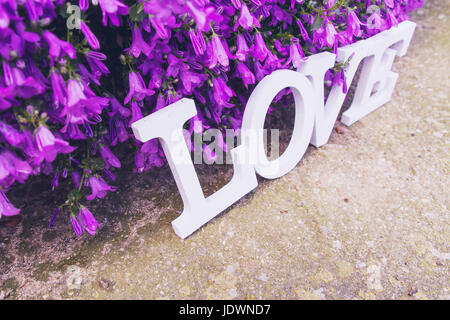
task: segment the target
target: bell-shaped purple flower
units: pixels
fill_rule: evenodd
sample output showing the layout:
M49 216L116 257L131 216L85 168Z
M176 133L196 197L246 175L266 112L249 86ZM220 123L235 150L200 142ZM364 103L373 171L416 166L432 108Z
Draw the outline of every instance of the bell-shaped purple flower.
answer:
M235 9L240 9L242 5L241 1L239 0L231 0L232 4L233 5Z
M141 30L139 27L135 26L132 29L132 43L130 49L131 54L136 58L140 57L141 51L145 56L149 56L152 50L152 47L145 42L142 35Z
M299 68L302 62L304 62L303 56L303 52L301 52L299 51L299 47L296 43L292 43L289 48L289 57L285 64L286 67L291 62L294 68Z
M116 114L118 114L122 117L124 118L128 118L131 114L130 110L127 108L121 105L121 104L114 96L110 96L110 98L111 112L109 112L109 116L111 117Z
M1 121L0 122L0 133L1 135L7 142L16 147L18 147L21 143L23 139L23 135L12 126Z
M51 187L52 185L52 190L53 190L58 187L59 183L59 175L57 171L56 173L55 171L54 176L52 180Z
M203 83L205 78L203 74L198 74L187 69L183 69L180 73L180 78L183 85L185 89L188 94L192 92L192 89L198 86Z
M61 207L57 207L54 211L50 220L49 225L50 228L53 228L56 220L57 215L60 213L61 209Z
M228 55L227 54L219 36L215 35L214 35L211 40L212 44L212 48L214 56L216 57L219 64L225 67L228 67L229 63Z
M79 188L81 181L81 176L79 172L78 171L74 171L71 173L71 177L73 182L75 186L75 188Z
M387 15L387 24L388 28L390 28L394 26L396 27L398 25L398 21L395 16L392 10L388 10Z
M70 79L68 82L67 88L68 98L68 102L67 100L68 107L72 107L82 100L86 100L87 98L85 94L84 93L84 89L82 83L79 81L74 79ZM64 117L64 114L59 115Z
M47 30L43 32L42 37L45 39L49 46L49 54L51 58L51 65L53 65L54 60L60 56L61 52L67 53L66 54L72 59L76 58L76 53L74 48L69 42L61 40L55 35L51 32Z
M7 198L4 192L2 191L0 191L0 219L2 215L5 216L10 216L17 215L20 211L20 210L14 207Z
M67 94L64 80L60 73L54 70L53 69L50 75L51 82L53 95L53 104L57 107L60 105L66 105L67 101Z
M300 19L296 19L298 20L296 21L298 26L299 27L302 38L308 43L312 42L311 41L311 39L302 22Z
M100 154L105 162L108 170L109 166L112 166L116 168L120 168L121 166L121 164L119 160L111 151L107 146L103 145L101 145L100 150Z
M89 7L89 0L79 0L79 3L78 1L79 6L82 11L86 11Z
M238 34L237 39L237 50L235 54L236 58L240 61L246 61L249 50L247 43L244 36L242 34Z
M120 22L118 18L118 15L127 15L129 11L129 8L121 2L117 0L97 0L101 8L102 12L102 21L105 26L107 25L108 19L108 17L112 24L112 25L116 26L120 26Z
M76 218L75 216L71 215L71 221L73 229L75 233L78 237L82 235L84 230L82 226L81 226L79 222Z
M199 29L196 33L192 28L189 32L189 36L193 47L196 54L199 56L203 55L206 49L206 43L202 32Z
M88 200L92 200L96 198L104 198L106 195L108 191L112 192L116 190L116 187L109 186L104 180L102 177L98 177L92 176L89 179L89 184L91 188L92 192L92 193L85 198Z
M252 25L253 27L254 18L252 14L250 12L246 4L243 4L241 8L240 17L239 15L238 21L239 25L243 28L247 30L251 29Z
M2 6L0 6L0 30L8 28L10 21L8 13L4 10Z
M237 71L245 86L248 90L248 85L251 84L255 84L256 80L254 75L244 63L238 62L237 65Z
M131 106L131 118L129 122L128 126L131 127L131 124L138 120L139 120L143 118L142 112L137 102L136 101L132 101Z
M46 127L44 126L40 126L35 136L36 141L39 152L40 151L44 153L50 152L54 147L55 143L55 137L51 131Z
M356 14L353 10L350 10L347 16L347 28L346 30L347 36L351 38L353 36L359 37L361 34L361 27L360 29L361 22Z
M154 91L146 88L144 81L139 73L137 73L133 71L129 75L129 91L126 97L125 96L124 104L127 104L133 97L138 101L142 101L146 96L150 96L154 94Z
M80 223L81 227L83 227L89 234L94 235L95 235L97 231L100 227L98 223L89 209L83 206L81 206L80 211L78 215L78 219Z
M252 51L255 58L262 62L266 57L269 51L266 46L266 45L262 36L259 32L257 32L254 37L254 43L252 47Z
M202 8L198 8L192 1L186 1L186 4L190 14L194 19L196 23L198 29L204 32L205 32L209 31L210 23L213 20L221 20L220 16L216 14L216 10L214 7L210 6Z
M81 20L80 23L80 29L83 34L84 35L86 40L90 47L94 50L97 50L101 47L97 38L93 33L89 27L87 26L85 22Z
M228 106L228 101L229 101L231 97L236 95L235 93L226 83L221 77L212 80L213 84L213 96L218 105L223 106Z
M137 151L135 154L134 160L135 162L135 168L137 172L141 173L144 171L145 167L145 155L141 151Z
M384 4L385 3L387 7L392 8L390 9L394 8L394 0L384 0Z
M337 34L337 32L332 22L328 22L325 27L326 35L326 41L327 45L331 48L333 48L335 43L335 39Z

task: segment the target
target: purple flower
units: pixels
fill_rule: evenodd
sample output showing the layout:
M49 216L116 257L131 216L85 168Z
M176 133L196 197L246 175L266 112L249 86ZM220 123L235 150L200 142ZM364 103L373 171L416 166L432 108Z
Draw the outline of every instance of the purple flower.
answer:
M244 61L248 58L247 57L249 50L247 43L243 35L241 34L240 33L237 37L237 50L235 55L238 60L240 61Z
M241 78L246 88L248 89L248 85L251 84L255 84L256 80L254 75L248 68L244 63L239 62L237 65L237 71Z
M392 11L393 10L388 10L387 15L387 24L388 28L395 27L398 25L398 21Z
M82 84L79 80L72 79L68 81L67 91L68 93L68 99L67 103L68 107L73 107L78 104L81 100L86 100L87 98L85 94L84 93L84 89ZM59 115L64 117L64 114Z
M79 172L75 171L74 170L71 174L72 180L75 186L75 188L79 188L81 181L81 176Z
M121 164L117 157L115 156L107 146L103 145L101 145L100 150L100 154L105 162L107 170L110 167L108 166L112 166L116 168L120 168L121 166Z
M39 152L40 151L44 153L50 152L54 147L55 143L55 137L52 133L47 127L43 126L40 126L35 136L36 141Z
M228 67L229 63L228 55L227 54L221 40L216 34L215 36L213 36L211 41L212 43L212 48L213 54L216 58L218 63L224 67Z
M387 7L392 8L390 9L394 8L394 0L384 0L384 4L385 3Z
M232 4L236 9L240 9L242 5L242 4L240 0L231 0Z
M299 27L302 38L308 43L312 42L311 41L311 40L308 33L305 28L300 19L296 19L298 20L296 21L298 26Z
M339 70L341 71L337 72L332 81L332 85L336 85L338 86L342 85L342 91L343 93L347 93L348 90L346 81L345 77L344 72L343 70Z
M209 31L210 23L212 20L216 21L220 21L221 17L215 13L215 8L211 6L206 7L202 8L199 8L190 1L186 1L186 4L192 17L193 17L196 23L198 29L204 32L205 32Z
M109 116L111 117L117 114L124 118L128 118L131 114L130 110L127 108L121 105L119 101L113 96L110 97L111 112L109 112Z
M262 62L266 57L268 53L269 50L267 49L266 45L262 36L259 32L257 32L254 37L254 43L251 49L252 49L253 54L258 60Z
M228 101L229 101L231 97L236 95L234 91L228 86L222 78L216 78L212 80L213 84L214 99L217 104L221 106L228 106Z
M20 145L23 139L23 135L20 134L15 128L10 125L0 121L0 133L3 138L9 143L14 146L17 147Z
M54 211L50 220L49 225L50 228L53 228L54 226L57 215L60 213L61 209L61 207L57 207Z
M7 198L4 192L2 191L0 191L0 219L2 215L5 216L10 216L17 215L20 211L20 210L14 207Z
M52 180L52 190L53 190L58 187L59 183L59 175L57 171L56 173L55 171L54 176Z
M86 54L86 59L88 63L92 73L94 75L95 79L99 79L103 75L109 75L110 71L108 69L102 61L106 59L105 55L98 52L92 51L88 51Z
M142 35L141 30L139 27L136 26L132 28L132 38L133 40L130 49L131 54L136 58L139 58L141 51L145 56L149 56L152 50L152 47L145 42Z
M140 74L135 72L131 72L129 75L129 91L126 97L125 96L124 104L126 104L132 99L130 98L134 98L138 101L142 101L147 95L150 96L154 94L154 91L150 89L147 89L143 80Z
M82 235L84 230L83 228L78 221L75 216L71 215L71 221L73 229L77 237Z
M35 136L36 144L38 150L45 159L46 161L51 162L55 159L58 153L65 153L65 154L73 152L77 148L70 146L68 142L60 138L56 138L50 130L44 126L40 126Z
M0 29L6 29L9 25L10 20L8 14L3 8L4 7L0 6Z
M327 45L331 48L333 48L335 43L335 38L337 34L337 32L332 22L328 22L325 27L326 35L326 39Z
M206 43L202 33L199 29L196 33L194 30L190 29L189 34L190 39L192 43L192 45L196 54L200 56L203 55L206 49Z
M137 172L141 173L144 171L145 167L145 156L143 152L137 151L135 154L134 161L135 159L135 168Z
M80 21L80 29L83 34L84 35L86 40L90 47L94 50L97 50L101 47L97 38L92 32L89 27L88 27L84 21Z
M76 53L74 48L69 42L61 40L55 35L51 32L47 30L45 31L44 31L42 35L44 39L45 39L49 46L49 53L51 60L51 65L53 65L55 59L59 57L60 57L61 52L63 52L68 55L72 60L76 57Z
M131 127L131 124L138 120L139 120L144 117L143 116L140 108L137 102L136 101L132 101L131 106L131 118L129 122L128 126Z
M204 81L205 76L201 74L198 74L187 69L183 68L180 73L180 78L183 85L185 89L188 94L192 92L193 89L203 83Z
M91 235L95 235L97 231L100 227L98 223L90 211L90 210L83 206L80 206L80 211L78 215L79 225Z
M102 20L104 25L106 26L109 18L109 19L114 26L119 26L120 22L119 21L118 15L127 15L129 10L129 8L118 0L98 0L98 2L101 8L103 17Z
M250 12L246 4L243 4L241 7L241 11L240 16L238 20L239 25L243 28L247 30L251 29L251 28L254 24L254 18Z
M346 31L347 35L351 38L353 36L359 37L361 34L361 30L360 28L361 22L354 11L350 10L347 16L347 27Z
M53 96L53 102L56 107L60 105L66 105L67 103L67 96L66 85L64 80L60 73L54 70L51 71L50 77L52 86Z
M89 7L89 0L79 0L79 3L78 1L80 9L83 11L87 10Z
M102 177L98 177L92 176L89 179L89 183L92 191L91 195L89 195L85 198L88 200L92 200L96 198L104 198L106 195L107 191L111 191L111 192L116 190L116 187L109 186L104 180Z
M38 81L32 76L26 76L22 70L16 67L12 68L6 61L3 61L2 64L4 76L4 82L9 88L4 88L3 94L13 94L19 97L27 99L39 94L43 93L45 90L45 85Z
M293 67L295 68L299 68L302 62L303 63L304 61L303 56L303 52L300 52L298 48L300 47L297 44L293 43L292 43L289 48L289 57L285 64L285 66L292 62Z
M108 178L109 179L112 181L115 181L116 179L115 175L110 171L107 169L103 169L103 172Z

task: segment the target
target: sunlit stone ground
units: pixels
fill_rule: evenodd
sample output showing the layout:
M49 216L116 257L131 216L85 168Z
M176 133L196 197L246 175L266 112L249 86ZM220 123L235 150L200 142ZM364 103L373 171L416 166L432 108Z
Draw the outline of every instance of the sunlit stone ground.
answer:
M122 171L118 191L92 207L103 228L96 237L84 236L79 240L75 237L65 215L58 218L54 230L47 227L52 208L65 194L49 196L47 180L39 180L15 192L15 201L22 209L23 221L17 224L0 219L0 299L115 298L169 299L173 298L266 299L423 299L450 298L449 164L449 99L450 5L448 1L428 1L427 5L412 16L418 27L407 55L395 62L394 68L400 76L392 101L349 128L337 124L339 133L333 132L329 144L319 149L310 147L305 157L292 172L275 181L261 181L257 189L185 241L179 240L169 224L183 207L168 167L141 175L129 174L130 168ZM206 192L210 194L230 178L232 171L201 167L199 173ZM67 268L79 267L82 282L78 289L69 289L67 281L72 279Z

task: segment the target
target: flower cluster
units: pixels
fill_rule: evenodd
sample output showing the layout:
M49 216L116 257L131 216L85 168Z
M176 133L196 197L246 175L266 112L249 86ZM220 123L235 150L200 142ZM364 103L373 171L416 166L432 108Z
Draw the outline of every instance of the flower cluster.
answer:
M93 215L82 203L103 197L117 189L108 184L115 180L114 169L122 167L119 158L113 152L118 144L127 144L135 150L135 172L141 172L164 165L164 154L155 140L143 144L135 140L130 130L131 123L184 97L195 98L198 114L187 126L189 134L201 134L207 127L240 129L243 108L252 89L265 76L278 69L299 67L309 55L324 51L336 52L337 48L371 36L391 27L408 18L406 13L421 6L423 0L128 0L81 0L74 4L64 0L0 0L0 217L14 215L20 211L4 195L16 182L24 184L30 175L52 175L51 188L56 189L61 179L72 179L73 188L51 217L50 226L61 211L67 211L76 234L95 234L100 227ZM338 64L327 72L328 83L343 83L343 64ZM274 100L284 99L290 91L284 90Z

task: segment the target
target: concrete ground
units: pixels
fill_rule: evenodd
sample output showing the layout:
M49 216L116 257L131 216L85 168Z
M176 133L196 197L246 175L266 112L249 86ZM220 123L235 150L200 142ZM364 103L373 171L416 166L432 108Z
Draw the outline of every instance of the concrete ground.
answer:
M52 208L62 198L40 191L49 188L42 181L35 181L16 192L16 201L26 193L26 201L22 200L23 221L3 219L0 223L0 299L50 299L54 298L95 299L171 299L175 298L204 299L450 299L449 148L449 103L450 2L434 0L426 3L425 7L411 16L418 26L407 55L395 62L394 68L400 75L392 101L348 128L338 124L328 144L319 149L310 147L302 161L288 175L273 181L261 180L257 189L186 240L177 237L169 224L183 207L168 167L141 175L121 173L119 190L91 207L103 228L97 236L76 238L65 216L59 216L53 229L47 227ZM230 168L199 167L199 175L209 194L225 183L232 173Z

